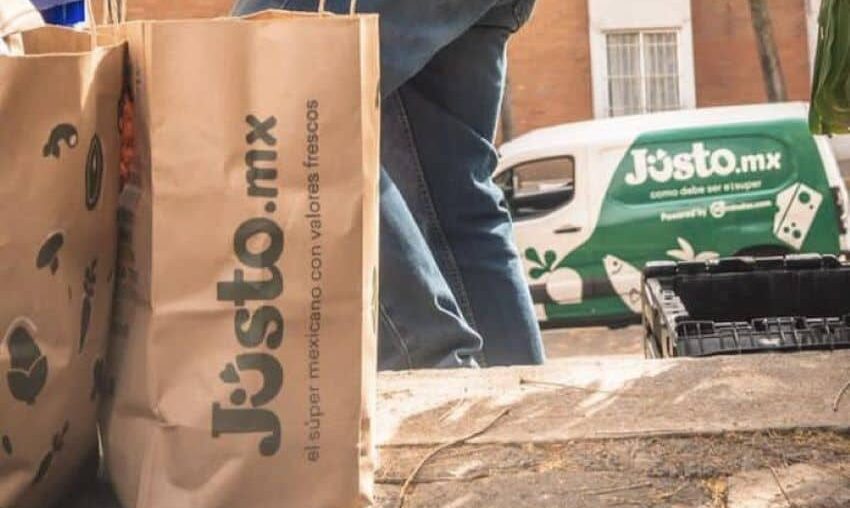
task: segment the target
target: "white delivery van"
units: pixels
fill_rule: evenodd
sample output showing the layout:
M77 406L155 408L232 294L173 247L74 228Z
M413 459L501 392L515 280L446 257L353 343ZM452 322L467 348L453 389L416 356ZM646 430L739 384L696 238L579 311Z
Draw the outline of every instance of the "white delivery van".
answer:
M650 260L700 261L734 255L777 255L802 252L834 254L850 252L847 193L827 139L811 136L807 124L807 107L803 102L691 110L584 122L538 130L501 146L502 159L493 179L503 190L515 222L515 232L540 322L548 326L626 323L637 319L640 308L641 269Z

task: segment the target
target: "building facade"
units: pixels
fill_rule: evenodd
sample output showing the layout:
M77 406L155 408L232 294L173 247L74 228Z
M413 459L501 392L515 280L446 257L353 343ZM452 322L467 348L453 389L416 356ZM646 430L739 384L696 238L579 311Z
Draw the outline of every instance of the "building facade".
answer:
M679 109L765 102L767 98L747 0L539 0L536 15L523 31L516 36L510 49L511 104L515 133L560 123L629 114ZM769 5L775 38L790 100L808 100L819 0L769 0Z
M509 100L516 135L543 126L602 117L666 110L764 102L766 98L748 0L537 0L537 9L531 21L513 40L509 51L511 92ZM808 100L819 0L769 0L769 7L790 100ZM233 0L136 0L130 3L130 18L176 18L221 16L228 12Z

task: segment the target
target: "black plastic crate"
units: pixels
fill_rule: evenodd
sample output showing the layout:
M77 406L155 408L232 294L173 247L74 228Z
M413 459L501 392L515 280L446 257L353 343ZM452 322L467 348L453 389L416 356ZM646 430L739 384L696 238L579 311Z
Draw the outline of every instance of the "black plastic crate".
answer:
M850 348L850 264L843 264L834 256L799 255L773 258L729 258L706 262L649 262L644 272L643 289L643 319L646 331L644 346L648 357L686 356L693 357L778 351L830 350Z

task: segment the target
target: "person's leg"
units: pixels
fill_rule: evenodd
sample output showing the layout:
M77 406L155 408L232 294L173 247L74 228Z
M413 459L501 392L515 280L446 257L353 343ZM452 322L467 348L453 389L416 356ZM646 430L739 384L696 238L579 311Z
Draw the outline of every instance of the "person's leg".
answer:
M480 337L465 321L452 294L401 195L386 172L382 170L380 205L381 244L380 253L380 327L379 366L383 370L477 366L473 357L481 352L482 342Z
M508 38L523 22L532 4L530 0L519 0L499 4L463 35L439 51L426 67L400 89L398 104L387 100L386 109L395 113L390 119L385 112L384 158L391 176L396 181L426 238L467 319L484 339L484 362L488 365L535 364L544 361L542 342L521 263L513 242L510 218L501 191L490 179L498 158L492 144L502 96L505 71L505 49ZM412 152L405 162L396 152Z
M504 85L507 39L528 19L534 0L359 0L358 11L381 13L384 92L391 91L400 83L399 98L388 97L385 104L382 158L391 177L397 184L429 244L468 322L484 337L484 354L480 361L487 365L535 364L544 362L542 341L521 263L512 239L510 217L502 203L503 195L490 179L498 157L492 144ZM343 11L348 4L346 0L328 0L335 10ZM311 0L291 0L290 7L309 8Z

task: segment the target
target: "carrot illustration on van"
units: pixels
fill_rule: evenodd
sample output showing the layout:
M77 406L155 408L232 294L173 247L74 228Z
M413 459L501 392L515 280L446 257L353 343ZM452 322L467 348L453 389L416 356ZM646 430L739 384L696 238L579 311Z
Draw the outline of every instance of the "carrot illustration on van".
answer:
M547 326L624 323L636 320L640 309L641 269L651 260L702 261L732 255L780 255L799 252L834 254L850 251L848 196L827 139L809 134L805 104L791 103L684 111L583 122L535 131L502 146L502 159L493 179L503 190L515 222L515 236L523 254L528 278L540 322Z

